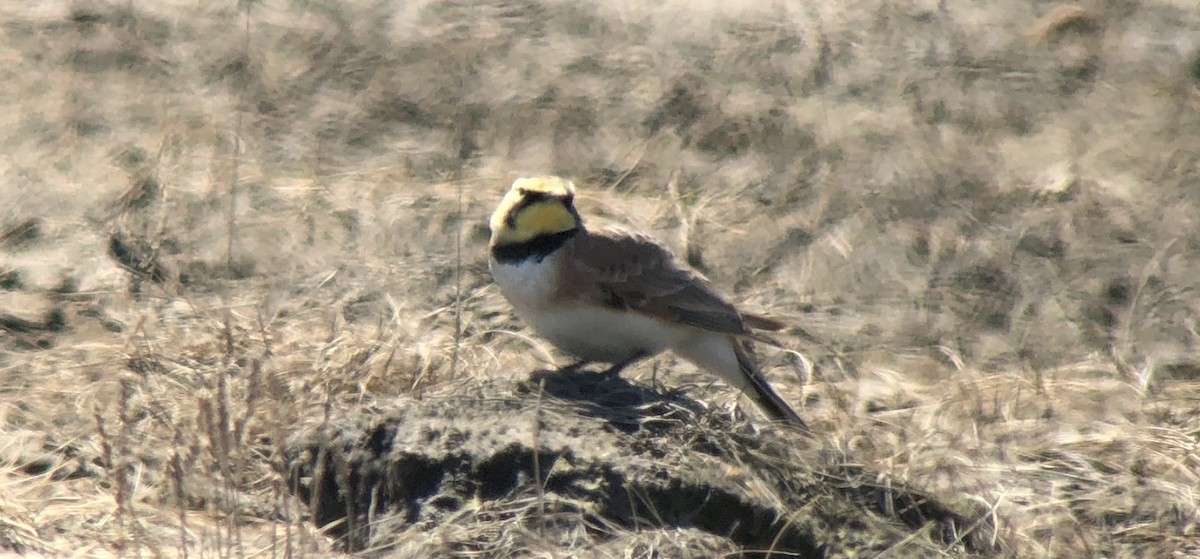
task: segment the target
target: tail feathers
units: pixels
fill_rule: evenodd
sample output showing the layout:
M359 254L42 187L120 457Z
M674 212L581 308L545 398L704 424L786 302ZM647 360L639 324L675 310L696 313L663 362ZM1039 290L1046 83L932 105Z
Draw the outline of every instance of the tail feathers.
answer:
M790 324L766 316L744 313L741 316L743 324L748 331L740 334L749 338L778 347L784 347L778 342L760 331L780 332L787 328L787 334L796 336L817 344L823 344L820 339L798 325Z
M754 399L756 404L773 420L782 421L806 431L808 427L802 419L778 393L771 387L754 362L753 356L748 352L743 341L736 338L732 340L739 367L746 381L745 392Z
M787 324L772 318L760 315L749 313L742 313L741 317L744 324L750 329L772 331L779 331L785 328Z

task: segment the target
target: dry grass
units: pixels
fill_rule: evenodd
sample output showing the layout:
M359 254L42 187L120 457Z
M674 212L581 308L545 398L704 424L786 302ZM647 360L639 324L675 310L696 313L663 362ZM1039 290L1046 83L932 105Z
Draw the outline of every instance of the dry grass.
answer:
M997 544L1012 557L1198 557L1200 462L1200 258L1200 11L1191 0L1119 0L1058 7L1052 2L996 2L942 7L936 2L669 2L651 10L636 2L430 2L48 2L0 7L0 146L0 549L40 555L326 556L332 543L312 529L271 466L282 440L298 422L465 378L518 378L555 355L516 324L490 283L484 262L485 217L511 178L552 171L576 177L585 189L585 213L626 221L661 234L739 299L798 324L792 344L815 363L811 385L796 383L780 355L767 355L774 379L831 447L859 463L950 500L974 500L993 510ZM668 356L630 373L681 385L700 377Z

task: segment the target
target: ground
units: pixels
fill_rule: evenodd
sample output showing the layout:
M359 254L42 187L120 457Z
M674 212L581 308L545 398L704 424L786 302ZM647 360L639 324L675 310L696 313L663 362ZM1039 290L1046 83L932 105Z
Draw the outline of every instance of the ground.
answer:
M985 512L992 554L1014 557L1200 557L1200 323L1200 6L1191 0L999 1L718 2L420 1L107 2L79 0L0 5L0 146L0 552L41 556L327 554L345 549L311 524L286 475L290 443L311 427L422 399L461 399L463 386L526 383L532 372L570 362L517 323L486 273L486 217L516 176L553 173L575 178L584 216L624 223L657 234L741 305L793 324L781 339L791 352L760 348L764 369L813 428L813 456L855 464L874 486L897 484L949 504L974 503ZM683 390L741 428L762 419L727 388L667 355L624 373L636 385ZM668 540L620 544L600 549L672 557ZM831 465L796 462L798 477Z

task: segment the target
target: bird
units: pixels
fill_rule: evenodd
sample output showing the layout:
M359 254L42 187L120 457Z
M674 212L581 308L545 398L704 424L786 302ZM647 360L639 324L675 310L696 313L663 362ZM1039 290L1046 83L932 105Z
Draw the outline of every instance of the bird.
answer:
M669 350L745 393L769 418L807 431L806 423L772 387L754 361L751 342L774 342L761 331L780 331L787 325L772 318L740 311L716 290L708 279L679 259L667 247L649 235L618 226L589 227L575 206L575 187L571 180L556 175L516 178L490 218L489 266L493 279L519 319L559 349L580 359L572 368L598 362L612 364L604 373L615 376L630 365Z

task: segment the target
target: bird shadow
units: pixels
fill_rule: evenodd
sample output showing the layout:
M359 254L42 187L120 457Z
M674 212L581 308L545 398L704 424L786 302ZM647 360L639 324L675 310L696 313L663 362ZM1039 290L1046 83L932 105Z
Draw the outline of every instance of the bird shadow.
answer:
M678 389L657 390L653 387L633 383L619 376L592 371L581 367L570 366L565 368L534 371L527 382L530 392L572 403L580 414L603 420L613 427L626 432L634 432L648 428L693 419L704 412L705 407Z

